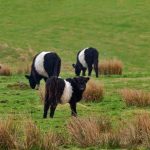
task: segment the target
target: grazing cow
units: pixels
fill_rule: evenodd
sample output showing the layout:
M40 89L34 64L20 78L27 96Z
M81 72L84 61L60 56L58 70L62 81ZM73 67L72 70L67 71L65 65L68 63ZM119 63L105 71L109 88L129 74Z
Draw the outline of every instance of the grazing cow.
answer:
M43 77L45 81L46 81L48 77L55 76L59 76L60 73L61 61L60 57L54 52L42 52L38 54L34 57L31 68L31 72L30 75L25 75L25 77L29 80L30 86L33 90L36 87L37 90L39 87L40 81ZM37 88L36 86L37 84Z
M90 48L86 48L78 52L77 56L77 60L76 64L72 64L72 65L75 69L75 73L78 77L80 74L82 70L82 76L85 76L85 73L88 67L88 76L91 76L92 68L92 66L94 66L95 74L96 72L96 77L98 77L98 60L99 54L97 50L95 48L89 47Z
M89 79L89 77L80 77L70 78L64 79L66 80L56 77L50 77L46 82L45 94L45 98L44 111L43 118L45 118L47 117L47 113L50 106L50 117L53 118L54 114L56 108L58 103L62 104L69 103L71 108L72 116L76 116L77 114L76 107L76 103L80 101L82 97L82 95L86 87L86 84Z

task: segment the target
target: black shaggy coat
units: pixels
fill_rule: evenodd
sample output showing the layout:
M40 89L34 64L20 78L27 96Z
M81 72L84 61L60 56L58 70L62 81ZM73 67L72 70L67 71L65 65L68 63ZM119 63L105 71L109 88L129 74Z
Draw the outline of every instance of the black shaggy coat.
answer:
M75 73L78 77L80 74L82 70L82 76L85 76L85 73L88 68L88 76L91 76L91 73L94 66L95 74L96 72L96 77L98 77L98 67L99 59L98 61L99 54L97 50L97 49L90 47L88 48L86 48L78 52L77 56L77 60L76 64L73 64L73 66L75 69Z
M61 60L57 53L53 52L42 52L38 54L34 57L31 68L31 72L30 75L25 75L25 76L29 81L31 88L33 88L33 90L36 86L37 84L37 89L38 89L40 82L41 79L44 79L46 81L48 77L55 76L59 76L60 72L61 64Z
M86 83L88 82L89 78L87 77L83 77L67 78L66 80L56 77L51 77L46 81L45 94L44 112L43 117L46 118L47 116L48 109L50 108L50 117L53 118L55 110L59 102L61 104L65 103L69 103L70 104L71 112L72 115L75 116L77 115L76 104L82 99L82 95L86 87Z

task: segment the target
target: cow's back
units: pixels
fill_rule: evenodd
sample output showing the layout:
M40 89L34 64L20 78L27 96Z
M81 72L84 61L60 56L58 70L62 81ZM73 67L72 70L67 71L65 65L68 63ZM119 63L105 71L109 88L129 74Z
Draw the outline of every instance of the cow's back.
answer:
M32 69L35 70L36 73L43 77L46 77L47 78L51 76L59 76L61 64L61 60L59 56L54 52L42 52L38 54L37 54L34 59L33 62Z
M35 58L34 63L33 61L35 69L39 75L46 77L48 77L48 75L45 69L44 64L44 59L45 55L50 53L52 52L42 52L38 54Z

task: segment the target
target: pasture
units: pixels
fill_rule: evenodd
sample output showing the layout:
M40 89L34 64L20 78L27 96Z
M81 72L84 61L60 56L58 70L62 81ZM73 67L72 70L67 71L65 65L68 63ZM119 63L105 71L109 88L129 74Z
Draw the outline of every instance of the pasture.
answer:
M32 1L18 0L8 1L4 0L0 0L0 64L4 64L10 67L12 74L11 76L0 76L0 119L5 119L10 116L13 116L16 122L22 122L29 118L34 121L38 128L40 128L43 132L52 131L61 134L66 140L69 136L69 141L65 142L58 147L61 149L82 149L82 145L71 142L67 127L68 123L71 118L71 114L69 105L59 105L56 111L53 119L42 119L43 111L43 105L40 99L39 91L30 89L27 85L28 83L24 76L29 69L34 55L43 50L48 50L57 52L62 60L62 66L60 75L62 78L75 77L72 65L76 60L76 55L78 50L91 46L97 48L99 51L99 60L119 59L123 64L123 70L122 75L100 75L99 78L96 78L93 70L91 79L104 86L104 95L102 100L98 100L95 102L89 102L81 101L77 106L78 114L79 118L92 116L91 117L107 116L110 120L114 128L122 121L128 121L142 113L150 113L150 106L130 106L126 105L119 91L125 88L141 90L148 92L150 91L150 27L149 29L150 22L149 18L150 6L149 0L94 0L74 0L62 0L64 1L52 0L30 0ZM92 145L85 148L89 149L99 149L99 146ZM41 88L44 88L44 80L41 85ZM107 148L107 144L101 147L103 148ZM145 148L143 145L137 148ZM114 148L122 148L117 146Z

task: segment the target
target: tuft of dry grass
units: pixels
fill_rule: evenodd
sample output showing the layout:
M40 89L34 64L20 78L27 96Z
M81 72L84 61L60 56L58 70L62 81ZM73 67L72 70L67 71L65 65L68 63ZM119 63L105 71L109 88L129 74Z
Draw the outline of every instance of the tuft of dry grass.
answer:
M0 149L9 149L7 150L18 149L26 150L33 149L45 149L45 150L49 149L54 150L58 149L58 146L64 142L62 139L62 136L56 134L50 131L49 131L46 133L42 133L41 131L31 119L25 122L24 120L22 124L22 120L18 125L18 122L15 121L11 118L9 118L4 121L5 120L0 120Z
M69 132L71 136L73 141L82 147L94 146L99 144L105 141L107 141L107 136L103 136L106 135L107 135L107 131L110 130L110 125L109 120L106 120L106 118L98 118L100 119L92 118L72 118L68 124L67 127Z
M19 74L30 74L30 72L31 68L29 64L25 64L27 65L23 65L17 68L16 73Z
M123 98L123 99L125 102L127 106L133 105L138 106L146 106L150 105L150 93L147 93L141 90L126 89L122 89L124 90L120 90L122 91L120 92Z
M62 138L61 136L50 131L49 131L46 133L42 133L32 120L30 121L28 121L25 127L25 149L42 149L49 150L47 149L54 150L58 149L58 147L62 142Z
M13 75L12 74L12 73L9 67L5 65L0 64L0 75L7 76Z
M12 149L16 149L18 148L17 139L16 134L17 136L17 131L18 129L16 124L14 124L14 122L12 118L8 118L7 120L3 121L1 119L0 124L0 149L9 149L7 150Z
M70 134L73 142L74 142L82 147L95 146L111 148L125 148L132 149L132 148L136 149L137 147L150 148L150 115L146 113L142 113L137 116L133 119L129 121L124 121L120 123L119 123L117 128L112 128L109 120L105 120L107 119L105 117L101 118L74 118L68 123L67 127Z
M98 82L94 81L95 80L90 80L87 84L86 89L83 94L83 99L87 102L93 101L95 102L98 101L96 102L102 101L104 94L104 90L103 85Z
M105 60L101 61L101 63L99 65L99 73L103 75L121 75L123 70L123 64L120 60L116 59L111 59L113 60Z
M44 135L43 141L42 148L46 150L54 150L58 148L58 144L59 146L62 142L62 140L59 135L55 134L54 133L49 131L49 132Z
M135 119L129 122L125 123L123 123L120 127L119 131L117 135L121 147L126 147L130 148L132 147L136 148L138 146L143 146L145 148L150 148L150 115L146 113L142 113L144 114L139 114Z
M41 139L41 135L40 131L37 127L33 122L34 121L28 121L25 126L25 133L24 131L25 135L25 149L29 149L41 147L42 143Z

